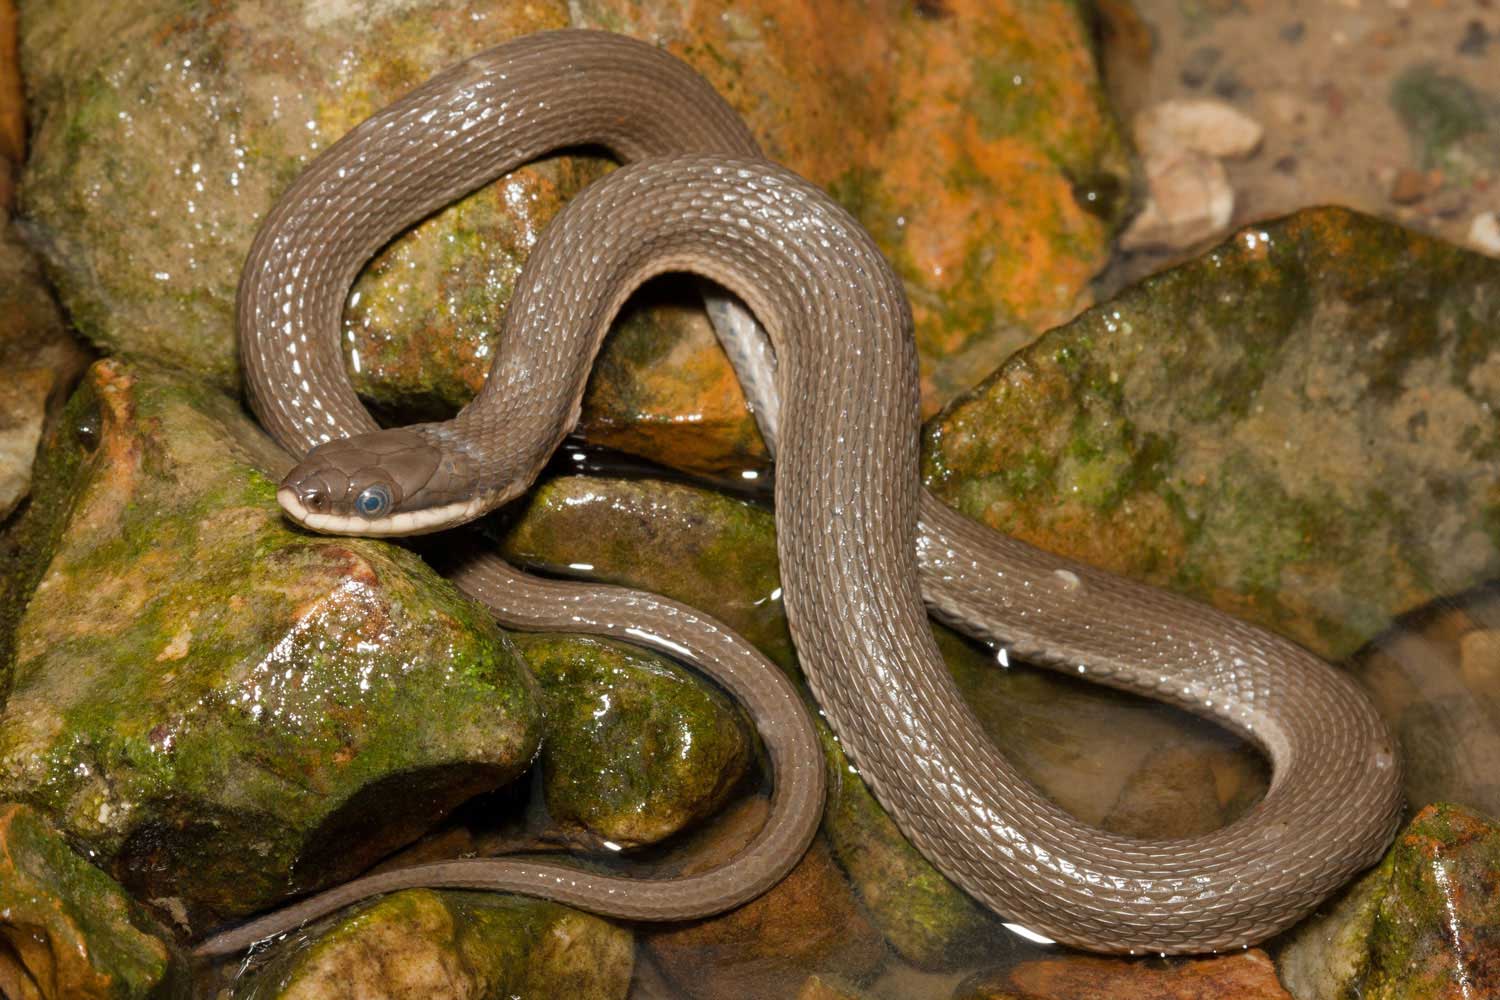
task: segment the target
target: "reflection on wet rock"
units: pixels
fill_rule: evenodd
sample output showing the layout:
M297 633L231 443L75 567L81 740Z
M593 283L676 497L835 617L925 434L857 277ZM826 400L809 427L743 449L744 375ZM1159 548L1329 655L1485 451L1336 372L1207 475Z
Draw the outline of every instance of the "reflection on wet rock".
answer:
M634 966L633 945L629 932L596 917L551 903L498 894L409 890L388 896L300 932L274 948L266 962L234 987L233 1000L404 1000L408 998L464 998L468 1000L625 1000Z
M540 735L535 683L490 619L403 549L371 541L314 537L288 526L276 505L272 478L287 462L229 398L193 380L110 359L95 364L44 448L32 503L17 530L20 557L5 575L13 581L15 677L0 723L0 795L43 809L94 860L139 896L181 912L199 930L214 917L260 910L290 895L343 879L426 830L461 801L509 781L527 767Z
M725 695L689 671L656 654L607 640L553 635L520 635L514 640L542 689L545 723L539 766L548 813L576 843L615 850L657 842L715 812L749 769L751 745L745 723Z
M1121 960L1073 956L1031 961L1003 971L978 974L957 988L951 1000L1290 1000L1290 995L1281 987L1270 959L1262 951L1252 950L1238 955L1186 961Z
M1342 1000L1350 996L1371 1000L1440 1000L1500 996L1500 879L1500 827L1491 819L1458 805L1438 804L1423 809L1400 835L1384 860L1323 912L1294 931L1280 958L1281 973L1297 1000Z
M0 805L0 994L12 1000L174 1000L187 997L186 967L168 934L141 910L120 886L73 851L54 828L36 811L24 805Z
M1494 531L1500 500L1492 485L1500 478L1500 349L1492 332L1500 326L1500 262L1340 209L1315 209L1244 230L1202 258L1149 278L1022 351L928 427L926 475L934 491L964 512L1045 548L1189 594L1289 635L1326 657L1343 658L1380 632L1394 616L1500 573L1500 539Z

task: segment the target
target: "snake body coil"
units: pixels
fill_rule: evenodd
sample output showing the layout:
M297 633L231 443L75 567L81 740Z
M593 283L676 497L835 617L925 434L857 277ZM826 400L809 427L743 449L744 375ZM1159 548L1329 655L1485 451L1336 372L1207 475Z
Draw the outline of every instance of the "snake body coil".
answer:
M900 284L862 227L812 185L759 158L742 124L698 76L650 47L594 32L557 32L517 40L444 73L358 127L311 166L270 214L247 263L240 298L242 356L256 413L288 449L314 452L283 484L283 504L320 531L405 521L392 533L429 529L518 495L576 419L591 359L621 303L645 278L668 271L692 271L735 291L767 329L776 355L774 390L751 392L778 413L776 511L784 596L800 658L815 695L864 778L909 838L950 878L1000 914L1060 941L1099 951L1193 952L1244 946L1284 929L1381 852L1400 814L1400 775L1390 736L1368 701L1347 678L1294 644L1202 605L1062 559L991 531L949 510L919 487L917 375L908 308ZM419 218L543 151L584 142L605 144L631 164L585 189L545 230L516 287L488 383L455 421L377 433L344 376L338 340L341 304L360 266L385 242ZM1274 775L1265 799L1232 825L1193 840L1143 841L1085 826L1043 797L991 746L950 680L929 632L923 600L941 618L1035 662L1183 707L1240 733L1270 756ZM687 609L641 594L532 579L491 556L470 557L452 576L514 626L644 636L664 650L685 649L747 704L772 754L777 793L767 829L749 851L705 879L633 882L498 859L446 862L359 880L208 942L205 951L224 952L364 896L405 885L464 885L532 892L606 914L642 919L683 919L727 909L775 881L801 853L821 811L821 771L808 722L787 685L728 632Z

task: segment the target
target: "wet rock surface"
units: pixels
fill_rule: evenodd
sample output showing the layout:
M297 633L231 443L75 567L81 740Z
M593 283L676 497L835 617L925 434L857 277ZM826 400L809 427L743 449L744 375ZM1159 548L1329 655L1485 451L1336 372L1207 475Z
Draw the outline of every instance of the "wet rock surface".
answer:
M1326 656L1343 657L1377 634L1395 615L1476 585L1500 569L1495 411L1500 408L1499 263L1346 210L1323 208L1245 230L1199 260L1156 276L1041 339L948 409L928 430L927 479L944 499L971 516L1046 548L1189 594L1287 634Z
M747 726L733 704L718 689L664 657L623 644L588 638L550 635L518 635L514 642L540 684L545 715L543 746L538 763L548 813L570 839L585 846L615 850L657 842L714 813L748 772L752 748Z
M1433 1000L1500 993L1500 884L1500 827L1490 818L1460 806L1437 804L1423 808L1400 835L1382 863L1359 881L1323 913L1295 929L1279 960L1283 978L1297 1000L1336 1000L1356 996L1369 1000Z
M540 735L535 683L487 616L400 548L359 540L318 538L287 527L265 474L287 462L232 401L198 382L113 360L96 363L45 449L33 502L17 531L16 562L6 571L7 620L15 620L13 681L0 723L0 796L36 806L136 894L188 916L242 914L352 874L429 827L461 801L509 781L527 767Z
M171 938L123 889L73 850L39 812L22 804L0 804L0 995L17 1000L185 1000L188 995L186 965Z
M233 987L233 1000L333 1000L357 996L363 1000L400 1000L423 997L469 1000L623 1000L629 988L634 961L631 933L596 917L551 903L497 894L408 890L379 900L307 930L278 945L263 964Z

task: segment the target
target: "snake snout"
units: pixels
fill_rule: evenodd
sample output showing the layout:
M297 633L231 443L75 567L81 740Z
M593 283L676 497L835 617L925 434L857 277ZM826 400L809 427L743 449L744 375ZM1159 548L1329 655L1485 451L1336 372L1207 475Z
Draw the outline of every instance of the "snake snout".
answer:
M321 477L304 477L298 475L298 470L294 470L281 483L278 490L278 498L284 507L288 507L288 501L292 500L303 510L312 513L324 514L332 512L334 492Z

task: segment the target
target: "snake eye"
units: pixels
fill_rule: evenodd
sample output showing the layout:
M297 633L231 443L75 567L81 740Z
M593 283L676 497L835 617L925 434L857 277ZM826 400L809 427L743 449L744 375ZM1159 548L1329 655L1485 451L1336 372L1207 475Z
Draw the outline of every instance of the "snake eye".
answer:
M372 519L380 517L387 513L391 506L391 496L389 490L383 485L376 484L368 487L359 494L355 502L356 509L361 516L368 519Z

